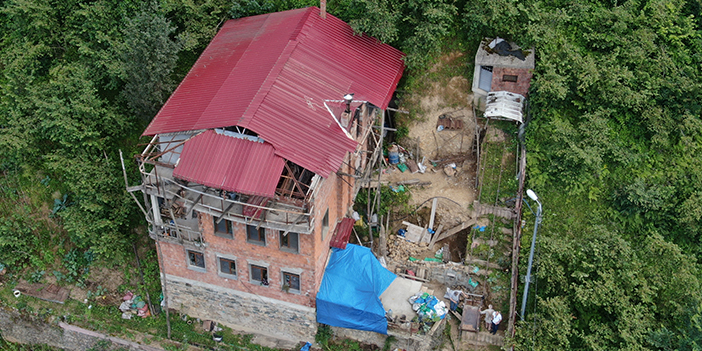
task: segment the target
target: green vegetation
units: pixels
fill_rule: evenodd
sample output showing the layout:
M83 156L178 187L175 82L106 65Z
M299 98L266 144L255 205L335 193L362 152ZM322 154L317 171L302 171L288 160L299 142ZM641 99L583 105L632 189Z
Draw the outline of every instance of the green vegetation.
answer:
M702 348L702 305L699 262L702 257L702 42L702 4L697 0L562 1L516 0L329 0L329 12L407 53L408 72L402 88L417 92L436 76L458 74L471 78L473 50L483 36L500 36L536 50L537 64L530 93L531 119L527 128L528 170L527 186L537 191L546 209L539 235L535 274L525 322L518 324L514 347L519 350L595 349L602 350L635 349L689 350ZM81 284L97 262L122 265L133 260L131 243L139 237L134 229L143 224L142 215L125 192L118 150L124 150L131 185L139 175L129 157L137 152L140 132L226 19L317 4L306 0L182 1L82 1L8 0L0 2L0 262L8 267L7 277L41 281L53 276L62 284ZM71 302L71 321L100 330L128 333L127 322L162 336L166 317L128 321L99 305L89 312L81 303ZM143 259L146 281L142 289L158 294L157 264L151 252ZM211 345L206 337L190 334L175 320L175 338ZM428 69L442 53L466 53L438 70ZM51 315L49 306L38 308L21 300L11 304L24 312ZM383 188L382 204L407 203L403 196ZM525 210L526 232L533 224L533 215ZM529 235L523 237L522 252L528 251ZM517 185L509 181L503 191L513 192ZM1 341L3 349L24 349ZM249 341L225 336L232 343ZM498 198L496 190L484 190Z
M391 209L396 211L409 212L409 206L408 202L411 197L411 193L405 188L395 188L388 186L381 186L380 197L380 207L373 211L381 216L387 215ZM362 189L358 194L355 201L355 208L360 213L364 213L367 211L368 197L368 193L367 189ZM374 187L370 192L371 207L373 207L376 202L376 193Z
M517 349L694 349L699 347L700 275L700 191L700 144L702 133L700 114L702 46L698 2L662 1L610 3L584 1L550 2L476 1L466 8L466 25L480 23L479 33L503 36L537 49L537 66L531 92L532 120L527 129L528 185L539 193L545 209L536 264L537 289L531 291L527 319L517 330ZM528 248L530 238L523 238L522 248Z

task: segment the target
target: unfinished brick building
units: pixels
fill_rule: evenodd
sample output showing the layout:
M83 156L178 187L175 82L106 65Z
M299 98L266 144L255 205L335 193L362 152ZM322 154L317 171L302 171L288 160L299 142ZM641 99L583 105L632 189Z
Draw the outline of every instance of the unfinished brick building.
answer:
M475 57L475 65L472 89L474 96L474 103L478 109L483 110L485 106L485 99L489 92L505 91L518 94L526 98L535 66L535 55L533 49L523 50L515 44L499 38L482 40Z
M313 7L227 21L142 135L154 137L137 159L142 176L141 184L151 236L158 243L161 271L169 306L193 317L218 321L239 330L273 335L294 340L307 339L316 333L315 301L335 231L350 231L348 216L357 190L356 179L367 173L378 150L374 125L379 123L403 71L402 53L365 35L356 35L346 23Z

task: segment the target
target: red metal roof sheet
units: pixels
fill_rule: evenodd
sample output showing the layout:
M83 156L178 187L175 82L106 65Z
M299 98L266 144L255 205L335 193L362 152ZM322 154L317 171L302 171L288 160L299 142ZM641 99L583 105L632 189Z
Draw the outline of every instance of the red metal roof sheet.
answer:
M285 160L275 154L273 147L269 144L218 134L212 130L208 130L192 138L185 143L179 161L173 172L174 177L198 183L218 189L268 197L273 197L284 166Z
M274 147L276 154L324 177L338 169L347 151L352 151L357 143L348 138L324 107L324 100L337 100L347 93L355 93L354 99L366 101L385 109L404 70L401 52L366 35L355 35L350 26L334 16L327 14L326 19L319 17L319 8L312 7L227 21L170 98L145 131L144 135L224 127L236 125L252 130Z
M355 221L351 218L343 218L337 225L335 229L334 235L330 241L330 247L345 249L350 237L351 232L353 228Z

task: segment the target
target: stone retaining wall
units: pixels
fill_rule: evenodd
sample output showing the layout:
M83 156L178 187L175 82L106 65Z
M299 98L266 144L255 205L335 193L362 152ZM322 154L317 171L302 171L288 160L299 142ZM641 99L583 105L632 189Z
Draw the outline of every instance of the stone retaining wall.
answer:
M434 281L447 286L462 285L467 287L470 278L472 277L473 281L483 280L482 276L486 275L486 271L482 268L476 273L473 272L475 266L469 265L465 265L458 263L441 263L421 261L413 262L392 262L395 266L411 270L417 274L422 267L426 273L425 278L430 281Z
M63 323L51 324L41 320L21 315L15 311L0 308L0 335L9 342L36 345L44 344L61 349L73 351L87 351L100 343L107 344L106 349L115 349L133 351L162 351L162 349L144 345L122 339L109 336Z
M313 340L317 330L316 311L312 308L239 291L175 276L167 275L167 291L169 300L169 308L175 309L192 317L219 322L236 330L247 333L268 335L276 338L295 342Z
M392 345L391 349L400 348L409 351L423 351L434 350L440 342L440 333L433 338L429 336L419 335L413 335L392 330L388 330L388 335L396 338ZM388 336L373 332L335 327L331 327L335 337L343 339L346 338L377 346L383 348L385 341Z

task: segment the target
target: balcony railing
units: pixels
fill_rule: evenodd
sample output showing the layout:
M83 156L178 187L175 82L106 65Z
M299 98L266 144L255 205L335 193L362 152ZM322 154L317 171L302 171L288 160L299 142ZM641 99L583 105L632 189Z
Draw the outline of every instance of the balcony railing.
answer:
M306 234L311 232L313 225L311 211L304 200L285 197L265 198L223 191L198 184L183 182L172 177L173 168L161 165L155 165L151 172L143 173L143 191L148 195L152 195L165 200L165 211L159 207L159 211L164 218L164 222L168 221L172 216L176 218L185 218L192 215L192 210L210 214L218 221L225 219L241 223L261 225L267 228Z
M193 230L192 228L179 225L176 225L172 220L169 224L155 225L152 228L150 235L152 239L182 244L188 244L197 247L206 246L202 235L199 230Z

